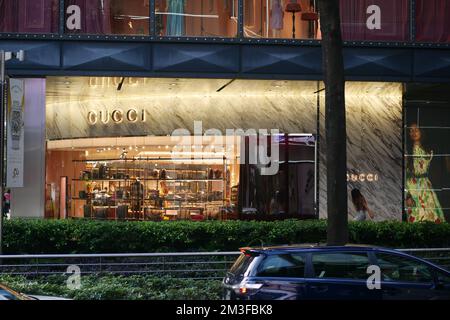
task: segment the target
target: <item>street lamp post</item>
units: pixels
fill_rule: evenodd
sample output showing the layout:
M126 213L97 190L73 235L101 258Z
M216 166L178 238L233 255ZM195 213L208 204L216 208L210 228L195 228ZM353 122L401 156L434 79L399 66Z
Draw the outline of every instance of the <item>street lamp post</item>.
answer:
M0 211L0 256L3 252L3 221L4 217L3 213L4 209L4 190L6 186L5 171L5 161L6 137L7 139L6 130L6 122L7 94L6 71L6 61L13 59L16 59L20 61L24 61L24 51L22 50L15 52L8 52L0 49Z

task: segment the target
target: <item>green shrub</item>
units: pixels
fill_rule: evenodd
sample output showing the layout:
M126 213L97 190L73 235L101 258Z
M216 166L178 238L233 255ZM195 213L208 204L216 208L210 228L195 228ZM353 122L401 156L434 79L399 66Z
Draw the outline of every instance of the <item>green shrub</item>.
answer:
M120 276L106 275L98 276L94 275L82 276L81 281L81 288L76 290L71 290L67 288L66 283L67 278L61 275L43 276L28 278L21 276L14 276L4 275L0 277L0 282L17 291L31 295L40 295L61 297L78 300L216 300L220 299L221 291L221 280L195 280L171 278L169 277L158 278L150 276Z
M307 221L293 220L270 222L240 221L229 221L225 222L211 221L198 223L181 221L165 222L119 222L76 220L31 220L15 219L6 222L4 228L4 252L8 254L73 253L169 252L208 251L234 251L243 246L326 242L327 220L311 220ZM450 247L450 224L437 225L432 223L407 224L399 222L387 221L382 223L364 222L353 222L349 223L350 242L392 247Z

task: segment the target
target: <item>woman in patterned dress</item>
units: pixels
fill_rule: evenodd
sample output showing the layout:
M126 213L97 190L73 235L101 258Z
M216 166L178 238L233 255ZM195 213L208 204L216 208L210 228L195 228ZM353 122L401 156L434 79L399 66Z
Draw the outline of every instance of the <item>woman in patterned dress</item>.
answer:
M409 222L416 222L429 221L437 223L445 222L444 214L436 194L433 189L431 182L428 176L430 165L433 158L433 151L427 152L422 145L422 134L420 128L415 124L411 124L409 131L409 135L412 145L412 157L408 157L406 188L408 192L407 209L407 218Z

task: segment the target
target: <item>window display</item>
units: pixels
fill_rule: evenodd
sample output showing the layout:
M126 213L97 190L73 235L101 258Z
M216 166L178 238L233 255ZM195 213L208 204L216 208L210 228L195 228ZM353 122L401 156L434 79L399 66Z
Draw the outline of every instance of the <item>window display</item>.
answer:
M65 0L66 11L66 20L65 33L93 34L108 35L108 34L131 35L148 35L149 31L150 11L149 0L103 0L99 1L81 0Z
M416 40L419 42L434 42L439 43L443 42L450 43L450 19L449 15L450 9L450 1L446 0L416 0Z
M450 207L449 197L450 193L450 149L447 142L450 137L450 112L447 108L428 106L424 107L410 107L406 108L407 125L405 129L405 142L406 146L405 163L405 214L404 219L410 222L428 221L438 223L449 221ZM440 113L440 117L432 116Z
M191 36L214 37L237 37L237 32L238 0L158 0L155 2L156 18L156 34L162 36Z
M319 22L319 16L316 11L316 0L244 0L244 36L252 38L273 38L316 39L320 39Z
M59 0L0 0L0 32L25 33L57 33L59 24Z
M226 217L227 211L232 211L235 206L230 200L230 168L225 158L213 158L198 160L167 158L136 158L72 160L80 165L73 166L78 169L82 166L84 170L80 171L80 176L72 180L73 199L71 216L102 219L129 219L158 221L163 220L188 220L221 219Z
M409 41L409 0L340 0L342 36L344 40L351 40L362 41L366 40L383 41Z

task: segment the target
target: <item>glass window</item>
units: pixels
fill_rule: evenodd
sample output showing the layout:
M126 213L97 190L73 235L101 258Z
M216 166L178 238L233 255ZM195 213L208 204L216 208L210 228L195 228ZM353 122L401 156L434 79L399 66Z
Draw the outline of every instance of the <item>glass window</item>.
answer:
M314 274L316 278L335 278L358 279L368 279L367 269L370 264L367 254L363 253L346 253L317 253L313 254L312 259L314 270Z
M389 254L378 253L377 255L378 265L380 266L382 274L382 280L385 281L415 282L424 283L429 283L433 281L433 277L429 268L424 264L420 262L400 256Z
M362 41L366 40L383 41L409 41L409 0L340 0L341 12L342 35L344 40L351 40Z
M84 0L65 0L66 11L66 22L65 29L67 33L92 34L106 35L110 34L131 35L149 35L149 0L102 0L98 1Z
M251 263L254 259L254 257L245 254L241 254L231 268L230 271L234 276L240 276L244 274L247 270Z
M271 144L278 149L278 154L272 154L270 149L265 153L279 159L278 163L270 163L271 167L279 170L274 174L263 174L261 166L253 164L248 154L245 163L241 165L241 177L240 186L242 191L240 200L243 208L242 220L261 219L274 220L281 217L286 218L313 218L315 214L314 202L315 182L315 136L307 135L285 134L274 137L268 137L267 146ZM250 150L256 142L246 137L245 143L246 149Z
M438 282L440 282L444 284L445 286L449 286L450 284L450 276L441 272L438 272L437 274L437 278Z
M450 1L446 0L416 0L416 41L421 42L450 43L450 19L449 15L450 9Z
M319 26L319 18L316 12L316 1L312 0L300 0L296 1L288 0L244 0L244 33L245 37L254 38L274 38L317 39L320 37Z
M406 107L405 148L405 211L404 220L412 222L428 221L438 223L449 221L450 217L450 146L448 142L450 138L450 108L445 105L424 104L424 106Z
M23 33L57 33L59 24L59 0L23 0L19 1L15 0L0 0L0 32Z
M258 268L257 275L255 276L264 277L299 277L303 278L305 270L305 256L300 254L280 254L278 255L271 255L266 258L261 264Z
M237 37L237 32L238 0L156 0L156 34L163 36L191 36L214 37Z

